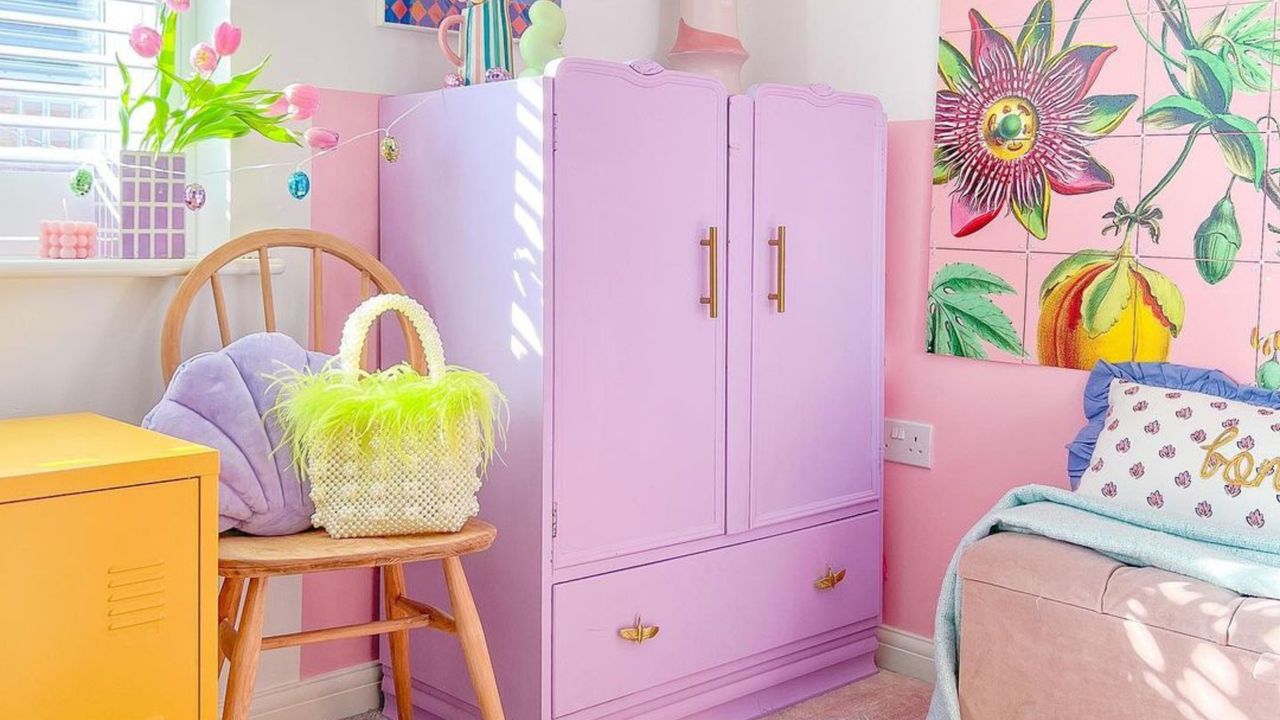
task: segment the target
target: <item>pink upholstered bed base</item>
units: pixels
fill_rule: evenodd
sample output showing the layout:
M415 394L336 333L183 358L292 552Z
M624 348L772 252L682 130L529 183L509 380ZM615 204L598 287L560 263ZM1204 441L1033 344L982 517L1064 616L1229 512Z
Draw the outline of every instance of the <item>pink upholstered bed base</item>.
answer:
M962 615L960 653L960 698L963 720L1166 720L1267 720L1280 718L1280 601L1241 597L1225 589L1155 569L1127 567L1084 548L1037 537L1004 532L974 545L962 560Z

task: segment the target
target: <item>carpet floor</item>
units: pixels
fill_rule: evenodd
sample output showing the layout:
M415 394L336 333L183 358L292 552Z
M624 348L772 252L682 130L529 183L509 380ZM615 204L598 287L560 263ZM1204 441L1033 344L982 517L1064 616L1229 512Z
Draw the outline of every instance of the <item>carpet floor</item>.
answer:
M761 720L923 720L927 712L932 686L918 680L886 671L882 671L873 677L847 685L766 717ZM354 717L347 720L384 720L376 710Z

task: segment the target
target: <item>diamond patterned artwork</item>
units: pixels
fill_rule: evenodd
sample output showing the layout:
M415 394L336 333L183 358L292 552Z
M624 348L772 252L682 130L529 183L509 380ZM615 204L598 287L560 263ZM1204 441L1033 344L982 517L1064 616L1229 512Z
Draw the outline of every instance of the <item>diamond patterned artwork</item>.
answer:
M1246 382L1280 351L1280 311L1275 311L1280 263L1280 91L1280 25L1274 0L942 0L935 116L930 280L925 321L926 348L929 353L1089 370L1098 361L1174 361L1219 368Z
M388 24L411 26L425 28L437 28L442 19L450 15L459 14L460 10L469 0L380 0L384 6L384 22ZM510 15L514 37L519 38L529 25L528 10L533 0L508 0L508 11Z

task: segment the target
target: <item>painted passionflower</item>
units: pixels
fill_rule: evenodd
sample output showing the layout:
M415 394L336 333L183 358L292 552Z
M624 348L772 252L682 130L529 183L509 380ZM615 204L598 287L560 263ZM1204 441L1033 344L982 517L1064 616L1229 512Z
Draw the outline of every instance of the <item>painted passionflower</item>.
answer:
M1047 235L1051 191L1071 196L1112 188L1114 176L1088 152L1089 143L1116 130L1136 101L1136 95L1087 95L1114 46L1087 44L1071 45L1054 54L1053 0L1039 0L1014 42L997 30L977 10L970 10L971 46L968 59L948 41L940 38L939 73L947 88L936 93L934 184L952 183L951 230L956 237L972 234L992 221L1007 206L1029 233L1042 240Z

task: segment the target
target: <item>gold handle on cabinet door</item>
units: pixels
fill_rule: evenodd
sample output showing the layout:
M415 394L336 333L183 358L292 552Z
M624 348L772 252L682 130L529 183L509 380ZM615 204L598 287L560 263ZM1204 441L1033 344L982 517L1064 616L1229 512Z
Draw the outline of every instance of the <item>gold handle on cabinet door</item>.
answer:
M621 628L618 632L621 638L638 645L657 636L660 630L659 626L645 626L642 622L641 618L638 614L632 626Z
M709 257L710 271L709 286L710 294L700 298L700 303L709 306L709 314L711 318L718 318L718 228L712 225L708 232L708 236L700 241L700 245L709 248Z
M768 294L768 299L776 302L776 310L780 313L785 312L786 280L786 225L779 225L777 229L777 236L768 241L769 245L777 248L776 276L776 292Z
M846 570L833 571L832 567L829 564L825 574L817 579L814 584L816 589L820 591L832 590L846 578Z

